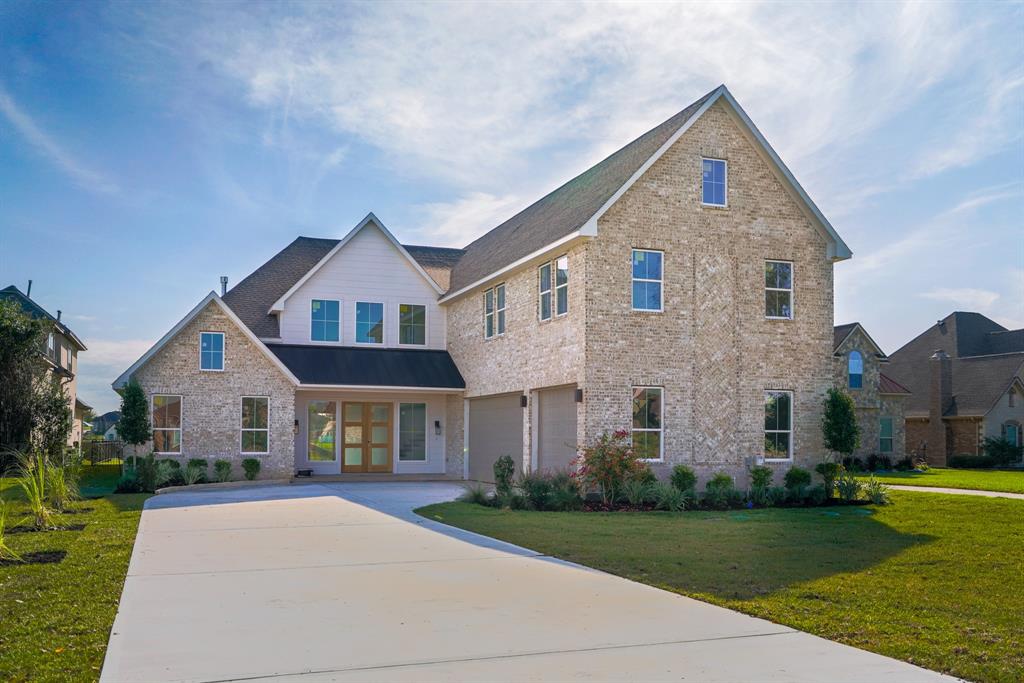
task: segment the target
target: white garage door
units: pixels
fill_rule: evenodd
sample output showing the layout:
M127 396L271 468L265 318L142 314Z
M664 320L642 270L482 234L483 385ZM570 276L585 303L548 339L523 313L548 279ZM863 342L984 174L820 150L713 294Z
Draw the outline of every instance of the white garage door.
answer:
M567 470L576 456L577 424L577 414L575 398L575 385L541 390L537 392L537 462L539 471Z
M494 480L493 469L494 462L502 455L510 455L515 463L517 475L521 470L523 447L523 416L524 410L520 405L520 394L507 394L498 396L475 398L469 400L469 479L492 482Z

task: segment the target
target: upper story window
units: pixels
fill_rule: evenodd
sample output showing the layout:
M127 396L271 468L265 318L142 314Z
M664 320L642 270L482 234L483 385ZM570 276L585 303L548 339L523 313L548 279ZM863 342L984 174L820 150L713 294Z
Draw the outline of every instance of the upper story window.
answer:
M224 368L224 332L202 332L200 336L200 369L206 371L222 371Z
M414 345L426 345L426 309L425 305L407 304L399 304L399 344Z
M848 360L848 387L851 389L858 389L862 388L863 376L863 357L859 351L854 350L849 353Z
M793 262L767 260L765 264L765 317L772 319L793 319Z
M555 260L555 312L557 316L565 315L568 310L568 288L569 274L568 257L564 255Z
M506 285L502 283L491 289L486 290L484 294L484 312L485 338L504 335L506 327Z
M663 253L658 251L635 249L632 252L632 309L640 311L663 311L662 289L663 283Z
M384 322L383 304L376 302L356 302L356 343L382 344L384 340Z
M552 306L551 298L552 282L551 263L547 263L539 267L539 318L541 321L550 320L552 316Z
M710 206L726 207L727 203L727 162L724 160L704 158L702 162L702 204Z
M240 452L244 454L268 454L269 440L269 397L241 397Z
M1008 407L1015 407L1016 401L1016 391L1012 388L1011 388L1008 395Z
M172 453L181 453L182 397L175 395L153 395L152 402L153 449L157 454Z
M662 387L634 387L632 402L632 439L633 449L640 458L647 460L663 460Z
M792 459L792 392L786 391L767 391L764 393L765 407L764 447L764 456L766 460L777 461Z
M52 359L55 355L55 339L52 332L48 334L47 345L47 355Z
M336 300L325 300L313 299L311 303L311 341L320 341L337 342L340 338L340 302Z
M892 453L894 445L893 424L893 417L880 417L879 426L879 453Z

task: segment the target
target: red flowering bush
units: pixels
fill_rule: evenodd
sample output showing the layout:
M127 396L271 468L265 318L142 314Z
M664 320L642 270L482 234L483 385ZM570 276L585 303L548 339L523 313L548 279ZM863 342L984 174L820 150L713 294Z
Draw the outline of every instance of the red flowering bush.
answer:
M579 454L574 462L574 476L584 491L597 490L600 494L605 505L613 504L623 484L631 478L640 474L646 466L633 450L630 444L630 433L626 430L619 430L610 435L606 432L600 436L595 444L581 448Z

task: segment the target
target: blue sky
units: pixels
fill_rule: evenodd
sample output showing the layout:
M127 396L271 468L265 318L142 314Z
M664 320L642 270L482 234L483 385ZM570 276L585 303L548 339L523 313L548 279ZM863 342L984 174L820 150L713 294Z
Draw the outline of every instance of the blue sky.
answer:
M34 279L33 298L53 312L58 308L90 348L80 359L80 396L101 411L117 407L109 383L226 275L235 283L298 235L339 237L372 209L404 242L461 246L718 85L725 82L854 251L854 259L836 266L836 323L860 320L888 352L952 310L977 310L1012 328L1024 326L1024 10L1020 3L615 5L325 4L6 3L0 4L0 286Z

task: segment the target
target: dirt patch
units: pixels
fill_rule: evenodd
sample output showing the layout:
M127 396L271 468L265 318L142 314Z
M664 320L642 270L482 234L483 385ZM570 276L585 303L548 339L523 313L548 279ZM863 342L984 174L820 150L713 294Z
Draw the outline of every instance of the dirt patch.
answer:
M43 529L39 529L33 526L24 525L20 525L8 528L6 532L10 534L31 533L58 531L81 531L85 529L86 524L69 524L71 525L54 526Z
M65 557L67 552L63 550L55 550L51 551L39 551L22 554L20 562L12 559L0 559L0 566L9 566L39 564L53 564L61 562Z

